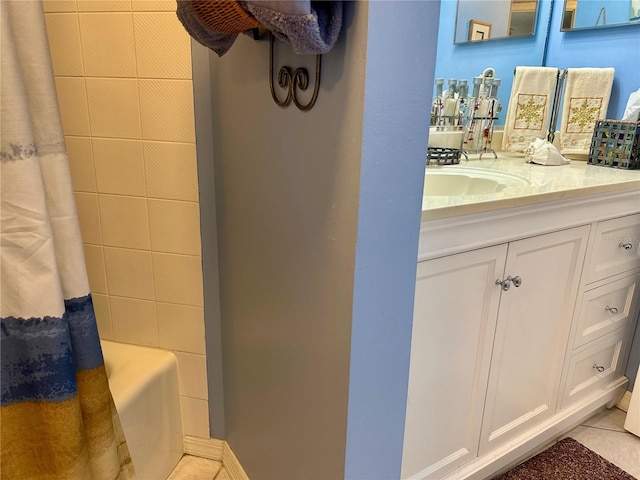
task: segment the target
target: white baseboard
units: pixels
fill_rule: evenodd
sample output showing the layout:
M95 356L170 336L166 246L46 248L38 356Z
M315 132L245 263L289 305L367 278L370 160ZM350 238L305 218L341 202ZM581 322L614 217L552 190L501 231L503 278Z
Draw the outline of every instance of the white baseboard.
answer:
M249 478L235 455L229 446L227 442L224 442L224 446L223 463L231 480L249 480Z
M249 480L249 478L226 441L212 438L208 439L189 436L184 436L184 453L187 454L222 462L228 474L230 480Z
M628 412L628 409L630 404L631 396L631 392L627 390L617 404L616 407L624 411L624 412Z
M209 439L190 436L185 436L183 441L184 443L184 453L186 454L223 462L224 458L224 445L226 442L222 440L210 438Z

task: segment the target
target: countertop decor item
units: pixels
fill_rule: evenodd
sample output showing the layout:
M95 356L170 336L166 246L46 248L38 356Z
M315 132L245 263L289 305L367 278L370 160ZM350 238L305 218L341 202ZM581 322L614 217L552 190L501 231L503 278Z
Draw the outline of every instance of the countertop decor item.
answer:
M640 169L640 122L627 122L612 120L598 120L595 125L594 133L592 138L588 161L589 164L626 169Z

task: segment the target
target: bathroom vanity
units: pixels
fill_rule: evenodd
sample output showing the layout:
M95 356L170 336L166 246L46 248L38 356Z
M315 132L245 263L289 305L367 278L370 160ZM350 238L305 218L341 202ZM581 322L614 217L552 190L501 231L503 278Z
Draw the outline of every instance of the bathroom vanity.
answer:
M562 166L527 165L522 157L500 154L498 159L471 160L457 167L428 167L426 186L436 174L453 189L465 183L453 196L446 190L425 188L420 239L402 471L402 479L487 479L516 463L570 429L605 405L613 406L625 392L627 381L623 374L640 306L640 171L626 171L594 166L578 161ZM486 184L492 179L498 186Z

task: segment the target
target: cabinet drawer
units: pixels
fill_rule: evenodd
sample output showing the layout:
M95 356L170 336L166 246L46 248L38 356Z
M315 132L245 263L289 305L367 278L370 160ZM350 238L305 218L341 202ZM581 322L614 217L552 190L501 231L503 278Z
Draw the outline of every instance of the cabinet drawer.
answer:
M563 392L561 408L565 407L579 399L603 387L623 374L629 339L631 333L629 329L623 329L606 336L592 345L574 354L570 357L565 386Z
M587 277L587 284L622 272L628 271L640 266L640 213L601 222L597 224L593 251Z
M635 274L606 284L588 291L583 295L578 311L578 321L573 346L577 348L617 329L626 327L636 320L638 313L638 305L640 274Z

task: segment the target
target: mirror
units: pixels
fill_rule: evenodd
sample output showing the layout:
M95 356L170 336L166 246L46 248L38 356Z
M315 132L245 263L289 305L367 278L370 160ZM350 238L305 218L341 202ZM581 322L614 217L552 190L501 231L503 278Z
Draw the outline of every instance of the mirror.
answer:
M498 39L503 38L529 36L533 35L535 31L538 4L538 0L458 0L455 27L454 43L458 44ZM575 2L579 0L566 0Z
M636 23L640 23L640 0L565 0L561 31L617 26Z

